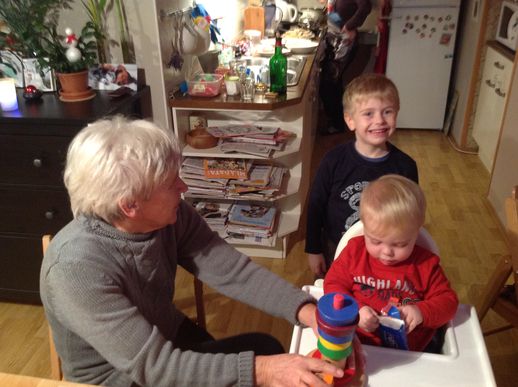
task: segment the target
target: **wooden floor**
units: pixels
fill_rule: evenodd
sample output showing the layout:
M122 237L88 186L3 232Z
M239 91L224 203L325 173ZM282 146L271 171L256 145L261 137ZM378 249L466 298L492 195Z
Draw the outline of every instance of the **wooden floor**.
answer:
M502 232L485 198L490 177L477 156L457 153L441 133L434 131L419 131L399 130L395 136L394 143L413 157L418 163L421 184L429 202L426 226L440 247L443 266L463 303L474 303L500 255L507 252ZM0 303L0 372L5 372L44 377L50 376L47 334L42 308L37 306ZM206 289L205 299L207 311L208 328L217 338L243 332L260 331L273 334L289 349L292 328L289 323L269 316L219 295L210 289ZM518 385L518 330L510 330L485 338L498 386L509 387ZM258 262L298 286L311 283L312 276L308 269L303 251L304 237L304 218L300 230L291 239L291 250L286 260L253 258ZM177 287L176 303L189 314L194 313L191 277L180 271ZM313 170L325 151L339 142L349 138L349 133L329 136L317 136L313 158ZM482 327L495 327L502 323L491 311Z

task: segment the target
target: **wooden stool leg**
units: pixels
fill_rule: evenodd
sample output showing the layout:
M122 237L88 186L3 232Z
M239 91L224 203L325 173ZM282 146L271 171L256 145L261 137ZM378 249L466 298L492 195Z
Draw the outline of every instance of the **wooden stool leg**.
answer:
M206 328L206 324L205 311L203 299L203 283L198 279L194 276L194 289L196 306L197 318L197 324L201 327L205 329Z
M488 311L495 303L502 289L513 270L510 257L507 255L502 257L498 263L496 268L486 286L479 302L476 306L479 320L480 321L484 318Z

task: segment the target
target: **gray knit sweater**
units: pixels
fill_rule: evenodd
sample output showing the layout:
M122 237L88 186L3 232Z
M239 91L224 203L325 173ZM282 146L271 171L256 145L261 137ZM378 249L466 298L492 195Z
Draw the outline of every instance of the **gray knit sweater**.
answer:
M54 237L43 260L40 279L41 296L67 380L109 386L232 386L252 386L254 379L254 354L249 352L228 355L198 353L176 349L174 343L178 327L184 317L172 304L176 267L180 265L223 294L295 323L298 308L310 299L308 295L242 255L212 232L190 205L182 202L178 210L178 220L175 224L148 234L127 234L98 219L81 216L71 222Z

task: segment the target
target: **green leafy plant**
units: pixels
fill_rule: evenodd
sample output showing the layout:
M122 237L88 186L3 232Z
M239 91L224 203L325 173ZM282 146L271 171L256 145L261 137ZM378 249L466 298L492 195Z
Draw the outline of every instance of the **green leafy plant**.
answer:
M84 70L97 61L97 49L95 27L91 21L86 23L77 39L77 48L81 53L81 58L75 62L70 62L66 56L66 37L58 32L59 13L64 9L71 9L72 0L0 0L0 17L7 26L9 32L0 31L0 49L10 50L25 58L36 58L42 68L49 67L58 72L67 73Z

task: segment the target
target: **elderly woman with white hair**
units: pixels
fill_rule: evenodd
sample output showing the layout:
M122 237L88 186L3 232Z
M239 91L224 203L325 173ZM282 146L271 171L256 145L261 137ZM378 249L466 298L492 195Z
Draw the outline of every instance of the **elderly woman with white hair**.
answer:
M188 188L178 175L181 157L177 142L172 132L144 120L131 121L118 117L96 122L83 129L73 140L68 151L64 179L70 198L74 219L54 237L44 257L40 279L40 291L47 318L52 329L57 350L61 358L65 380L109 386L180 386L325 385L316 373L327 373L340 377L343 373L334 366L321 360L283 353L281 344L268 334L252 333L218 340L186 318L172 303L177 265L181 266L223 294L295 323L305 324L316 330L315 305L312 298L238 252L210 230L202 218L180 196Z

